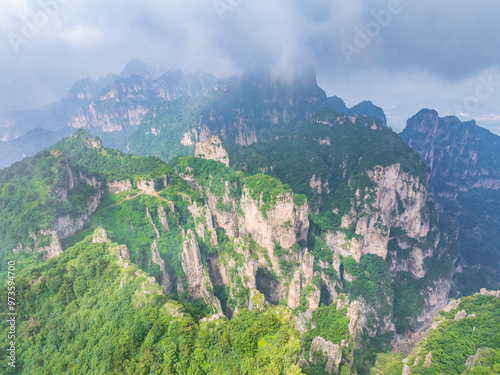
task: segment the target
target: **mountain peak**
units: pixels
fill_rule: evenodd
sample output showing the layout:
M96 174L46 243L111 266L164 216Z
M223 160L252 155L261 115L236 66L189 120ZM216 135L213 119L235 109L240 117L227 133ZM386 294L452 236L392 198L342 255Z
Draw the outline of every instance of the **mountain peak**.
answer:
M412 117L429 116L433 116L437 117L439 116L438 112L434 109L423 108L416 114Z
M137 58L135 58L127 63L124 68L124 70L120 73L120 77L127 78L133 75L138 75L148 79L155 79L158 75L158 71L154 68L148 64Z

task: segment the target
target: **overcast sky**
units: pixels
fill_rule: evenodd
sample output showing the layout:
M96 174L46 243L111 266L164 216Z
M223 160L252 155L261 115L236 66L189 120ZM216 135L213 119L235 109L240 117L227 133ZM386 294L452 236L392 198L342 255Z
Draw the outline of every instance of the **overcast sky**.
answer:
M296 70L312 67L317 73L319 83L329 95L339 95L350 107L365 98L384 108L394 130L401 130L407 118L424 107L437 109L442 114L459 114L464 119L475 118L480 125L500 135L500 2L496 0L418 0L310 0L98 0L2 0L0 4L0 112L42 105L60 98L76 80L90 76L94 78L111 73L119 73L128 61L137 57L150 64L193 71L203 70L222 77L239 73L252 68L263 68L285 78Z

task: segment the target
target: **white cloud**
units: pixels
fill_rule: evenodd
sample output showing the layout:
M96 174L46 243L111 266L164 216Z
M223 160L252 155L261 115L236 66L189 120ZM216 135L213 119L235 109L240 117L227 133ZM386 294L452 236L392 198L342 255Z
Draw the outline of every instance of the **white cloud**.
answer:
M221 20L213 6L214 0L105 0L0 0L0 31L21 32L23 16L28 19L41 9L40 1L64 3L49 24L15 54L7 38L0 38L0 75L8 76L12 84L0 86L0 99L7 98L14 103L13 92L24 99L40 92L53 91L52 100L63 94L75 80L89 75L95 77L109 73L119 73L128 60L138 57L149 63L190 70L204 70L221 76L260 66L288 77L295 69L312 66L317 72L320 83L330 95L339 95L351 106L367 98L390 112L392 122L401 128L407 118L423 107L449 109L449 113L470 111L453 109L455 102L462 106L465 98L474 94L478 71L500 62L500 23L495 19L500 12L500 1L482 0L481 6L466 0L436 2L429 0L414 1L402 0L403 11L392 16L388 25L348 65L339 47L342 42L353 42L356 27L362 29L374 19L373 13L387 9L389 0L317 0L309 2L301 0L246 0L238 1L220 0L232 5ZM499 100L495 92L471 117L478 118L493 113ZM5 102L0 101L0 111L4 110Z
M58 35L64 43L71 47L76 48L86 48L99 47L103 42L105 38L105 31L96 26L90 25L77 25L70 28L65 28L59 31Z

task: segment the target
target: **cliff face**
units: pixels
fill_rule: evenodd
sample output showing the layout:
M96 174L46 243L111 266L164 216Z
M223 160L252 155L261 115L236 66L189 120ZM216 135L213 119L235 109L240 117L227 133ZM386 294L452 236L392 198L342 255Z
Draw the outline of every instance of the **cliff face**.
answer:
M364 192L356 191L357 206L364 205L364 209L358 213L354 208L347 214L342 217L342 228L346 230L355 225L354 235L349 240L343 231L334 232L328 231L325 236L327 245L335 252L345 257L351 256L359 262L362 256L366 254L374 254L386 259L388 251L388 244L391 237L389 228L399 228L408 238L418 241L423 241L429 232L429 217L422 214L425 210L427 195L426 182L401 170L400 164L395 164L385 168L378 166L373 170L368 170L367 174L375 185L373 190ZM423 262L426 256L432 255L432 250L424 254L418 246L409 246L412 259L410 270L417 277L424 277ZM371 200L371 204L362 204Z
M45 258L51 258L60 254L63 250L61 245L61 241L69 237L78 231L89 221L91 216L97 209L100 203L102 196L101 182L97 181L94 177L87 177L80 171L75 168L71 167L66 157L60 151L52 151L51 156L57 159L62 163L59 172L60 179L56 187L50 186L46 188L52 189L51 194L57 198L61 204L69 203L70 196L74 196L75 191L80 191L87 186L92 187L91 192L84 200L84 205L77 210L74 208L67 213L63 212L56 216L44 227L32 228L29 233L32 241L20 240L12 250L16 253L23 251L33 251L45 253Z
M436 111L423 110L408 120L407 125L401 136L410 147L417 151L431 168L431 178L433 191L438 195L455 198L459 191L463 192L475 188L500 189L500 137L476 125L475 121L463 122L454 116L441 118Z
M229 158L228 154L221 141L219 137L213 135L210 139L204 142L197 142L195 146L195 157L203 158L209 160L213 160L221 162L227 166L229 166Z
M216 78L208 74L200 73L193 74L174 70L166 73L157 79L147 76L134 75L117 80L100 91L98 95L92 98L89 104L79 109L68 122L68 126L77 128L94 129L104 132L110 132L121 131L138 125L149 110L162 101L171 101L182 96L188 96L197 97L204 96L213 89Z
M244 214L239 218L238 227L239 234L250 234L252 238L261 246L265 248L270 252L274 249L276 243L283 248L289 248L298 241L306 239L309 227L308 212L308 207L306 202L302 207L295 204L293 198L293 193L284 194L277 197L274 205L272 209L266 212L265 217L260 207L263 204L252 199L248 189L244 189L240 204Z
M269 292L287 300L288 306L297 307L300 294L312 281L313 273L312 269L314 258L306 253L292 254L288 256L290 261L296 262L297 266L294 272L284 274L280 263L283 259L281 255L276 255L277 246L284 249L289 249L299 241L306 240L309 226L307 202L300 206L295 204L291 193L278 196L272 208L264 215L261 209L262 202L253 200L247 188L243 189L241 197L238 201L230 198L230 189L228 184L224 197L215 197L208 188L206 192L207 205L204 228L224 228L229 237L235 239L234 249L242 255L244 260L238 263L231 259L223 257L219 265L224 283L235 284L230 274L235 271L243 276L243 285L254 291L257 287L257 273L259 268L275 274L278 278L277 282ZM315 287L316 292L310 296L311 305L315 307L319 306L319 289ZM219 200L225 204L230 204L231 210L220 210ZM290 287L285 289L283 284L288 281ZM251 246L248 239L257 245Z
M498 230L500 226L500 137L476 125L474 121L464 122L453 116L440 118L436 111L422 110L406 122L407 126L400 135L407 144L416 150L431 168L429 187L430 196L442 226L457 226L457 243L454 247L458 250L463 261L455 278L455 284L458 293L470 294L478 291L482 287L498 287L500 280L499 267L500 263L499 258L500 251ZM471 284L467 279L478 280Z
M213 294L213 286L206 268L202 264L199 246L196 238L196 234L189 230L185 233L183 232L184 239L182 257L182 265L186 278L188 291L192 299L202 298L213 309L218 313L222 313L220 302Z

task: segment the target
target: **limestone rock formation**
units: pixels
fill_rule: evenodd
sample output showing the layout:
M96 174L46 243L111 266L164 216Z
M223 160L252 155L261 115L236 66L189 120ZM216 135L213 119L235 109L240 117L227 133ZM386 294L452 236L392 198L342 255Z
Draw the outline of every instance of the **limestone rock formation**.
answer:
M200 251L197 240L196 235L193 231L189 230L186 232L183 231L183 236L184 240L183 244L182 265L186 278L189 293L192 299L203 298L207 304L218 312L222 312L222 310L219 299L212 294L213 286L207 271L203 266L201 259Z
M115 194L126 191L130 191L132 190L132 186L130 180L125 180L119 181L115 180L111 182L109 182L106 184L108 192L112 194Z
M229 166L229 157L227 152L221 140L218 136L212 136L211 138L203 142L197 142L195 146L195 157L203 158L209 160L213 160L221 162L227 166Z
M429 230L429 218L423 215L427 197L426 182L403 171L399 163L385 168L379 166L371 171L367 171L368 175L376 185L374 192L357 192L357 198L360 202L372 196L373 203L365 208L360 218L354 210L342 217L342 227L347 229L355 223L355 232L357 236L348 240L343 232L327 232L326 237L327 245L335 252L345 257L351 256L358 261L365 254L375 254L385 259L387 257L390 228L399 228L406 233L408 238L419 241L426 237ZM416 278L425 276L423 269L423 260L433 252L423 252L418 246L411 246L411 254L413 260L410 265L410 269Z
M313 363L317 363L316 353L319 352L323 355L327 357L327 362L325 367L325 371L331 374L332 372L338 373L339 366L342 359L342 351L339 345L334 344L330 341L325 341L322 337L318 336L313 339L310 349L310 356L309 361Z
M162 258L158 250L158 245L156 240L154 240L152 246L151 253L152 251L152 261L159 266L162 273L161 284L161 285L166 293L171 293L172 291L172 284L169 276L166 270L165 263L165 262Z

